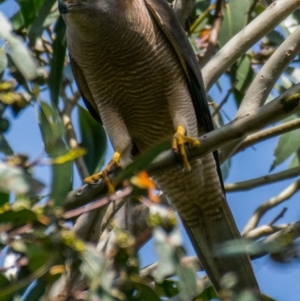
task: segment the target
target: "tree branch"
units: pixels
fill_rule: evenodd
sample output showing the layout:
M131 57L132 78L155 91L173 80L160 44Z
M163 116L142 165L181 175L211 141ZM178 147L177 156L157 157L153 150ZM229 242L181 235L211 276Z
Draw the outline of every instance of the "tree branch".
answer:
M281 124L264 130L258 132L251 135L246 138L236 151L235 154L254 144L268 139L300 128L300 118L297 118L297 119L287 122Z
M209 37L208 46L206 50L204 55L199 62L200 68L202 69L214 55L218 45L218 39L223 19L224 14L223 9L224 5L224 0L217 0L216 5L213 24L210 33Z
M278 205L289 199L291 197L299 190L300 190L300 180L297 180L286 188L278 195L274 197L273 197L262 204L256 209L253 215L248 222L245 227L242 233L244 235L245 235L252 230L257 226L259 222L266 212Z
M267 225L263 225L259 227L252 230L248 232L243 235L243 238L248 239L259 239L266 236L273 234L287 227L287 225L279 225L273 226Z
M295 94L300 92L300 83L291 88L271 102L260 108L258 112L251 114L250 113L242 117L231 122L223 127L206 134L199 138L200 146L193 150L187 150L187 152L189 159L199 158L215 150L228 143L246 136L250 133L255 131L269 124L284 118L300 110L300 94ZM107 189L103 181L99 181L99 183L90 185L84 185L81 187L70 192L66 200L65 209L68 210L90 202L95 196L107 193ZM148 166L147 170L150 175L161 173L176 166L176 161L171 150L169 150L160 155ZM143 170L135 169L135 174Z
M225 184L225 188L226 192L231 192L248 190L254 188L264 185L280 181L294 177L299 176L300 172L300 167L296 167L291 169L290 169L280 172L277 173L256 178L245 181L238 182Z
M300 27L299 25L295 31L291 34L287 38L274 53L260 70L251 84L242 102L236 115L238 119L248 113L255 113L264 103L267 97L278 79L288 65L299 52L300 50ZM220 161L223 162L232 155L232 154L239 145L243 139L231 143L220 150Z
M75 131L72 122L71 118L71 114L73 109L77 104L77 103L80 98L80 93L77 91L78 92L74 93L72 98L69 98L65 95L63 95L64 103L64 107L61 113L61 115L62 121L66 130L66 136L68 143L71 148L78 148L79 146ZM82 180L90 175L85 164L82 156L75 159L75 163L78 170L80 176Z
M243 54L260 39L264 36L280 23L280 22L300 6L300 0L278 0L272 3L269 7L241 31L237 34L225 45L219 51L208 63L202 70L204 84L206 91L209 91L211 87L224 72Z

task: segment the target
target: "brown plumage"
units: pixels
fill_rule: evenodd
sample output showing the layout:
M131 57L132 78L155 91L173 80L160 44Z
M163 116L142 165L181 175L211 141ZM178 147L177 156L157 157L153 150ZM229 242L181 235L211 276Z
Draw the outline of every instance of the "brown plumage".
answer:
M210 131L213 127L197 62L189 43L173 12L165 0L70 0L66 2L60 0L59 6L67 25L67 40L73 72L82 95L93 114L100 118L106 129L113 146L121 155L120 162L124 166L132 160L130 156L133 143L141 154L157 143L171 138L179 126L183 126L187 136L196 137L205 132ZM233 259L214 256L213 251L217 245L227 240L241 239L224 196L219 168L216 162L216 155L209 154L205 157L191 162L191 172L170 171L155 177L157 184L166 194L181 216L200 260L217 291L221 290L220 283L221 277L228 272L235 272L239 280L237 290L248 288L259 290L247 255L239 255Z

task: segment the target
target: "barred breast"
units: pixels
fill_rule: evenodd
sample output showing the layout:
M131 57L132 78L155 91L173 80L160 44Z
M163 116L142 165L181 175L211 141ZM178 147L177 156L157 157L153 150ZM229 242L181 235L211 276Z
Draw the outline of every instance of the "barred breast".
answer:
M198 135L197 123L193 106L183 70L177 57L171 46L161 30L156 24L141 0L135 0L131 5L118 19L102 18L97 26L92 25L91 30L97 29L97 34L94 35L95 39L87 40L84 35L72 39L75 43L69 45L70 50L77 63L83 71L105 126L109 133L111 128L116 126L119 118L124 122L134 143L142 153L157 143L171 138L175 131L175 120L179 120L187 128L187 135L197 137ZM192 171L183 173L178 170L165 173L154 178L157 184L168 196L184 220L190 225L199 221L199 213L208 215L213 219L218 218L218 205L222 200L222 194L214 160L211 154L205 158L192 162ZM113 110L117 117L113 119L104 118Z

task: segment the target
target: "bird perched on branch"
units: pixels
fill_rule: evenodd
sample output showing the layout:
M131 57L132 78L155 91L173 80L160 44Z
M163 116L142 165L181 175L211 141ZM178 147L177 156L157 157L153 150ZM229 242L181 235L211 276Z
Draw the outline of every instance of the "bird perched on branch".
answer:
M200 71L194 54L186 36L173 11L165 0L59 0L59 9L67 25L66 36L73 73L82 96L89 110L104 125L115 152L109 164L100 175L105 177L114 164L124 166L132 161L131 154L133 146L141 154L160 142L173 138L172 149L180 154L186 172L182 173L178 171L168 171L155 177L156 184L167 196L181 217L198 256L217 292L221 290L220 282L223 275L229 272L234 272L238 278L237 291L248 289L259 290L249 259L246 255L238 255L233 258L224 258L215 256L213 250L223 242L235 239L239 240L240 236L225 198L220 170L216 154L210 154L189 163L186 156L184 145L189 144L195 147L199 142L194 138L214 129L207 102Z

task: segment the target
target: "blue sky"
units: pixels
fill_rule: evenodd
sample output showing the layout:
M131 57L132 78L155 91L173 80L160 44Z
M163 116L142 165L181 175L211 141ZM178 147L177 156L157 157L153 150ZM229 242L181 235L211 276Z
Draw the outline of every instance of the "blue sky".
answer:
M291 264L279 265L270 260L268 256L252 262L262 291L279 301L298 301L300 294L300 288L299 281L300 277L299 260L295 261ZM26 153L33 159L40 155L43 150L43 146L37 120L36 108L37 104L33 104L19 114L18 118L12 118L9 111L6 112L6 117L14 122L10 123L10 128L5 136L16 153ZM226 181L226 183L240 181L268 174L273 158L273 151L276 145L276 139L271 139L263 143L260 143L240 153L233 158L230 174ZM245 224L257 206L267 199L276 195L294 180L287 180L282 182L243 192L236 192L228 194L227 198L238 226L241 231ZM288 210L279 223L287 223L299 220L299 194L297 194L291 199L265 215L261 223L268 223L280 212L283 207L287 206ZM152 241L142 249L141 256L142 266L151 263L156 259L153 255L154 247ZM50 184L50 172L48 167L36 167L34 173L35 177L48 185ZM9 0L0 5L0 11L4 12L7 16L11 16L19 8L13 0ZM235 106L231 98L225 106L225 113L232 118L235 111ZM215 87L210 92L214 100L222 98ZM287 163L275 168L275 173L288 167ZM192 254L192 248L188 241L187 237L184 238L187 245L188 252ZM228 85L227 81L223 78L221 82L226 93ZM75 187L80 186L80 179L76 176ZM76 111L73 115L75 124L77 125L76 116ZM44 97L47 98L47 92Z

